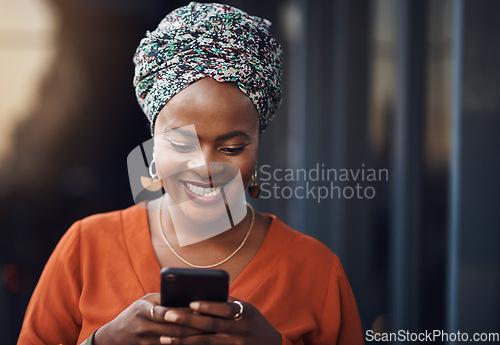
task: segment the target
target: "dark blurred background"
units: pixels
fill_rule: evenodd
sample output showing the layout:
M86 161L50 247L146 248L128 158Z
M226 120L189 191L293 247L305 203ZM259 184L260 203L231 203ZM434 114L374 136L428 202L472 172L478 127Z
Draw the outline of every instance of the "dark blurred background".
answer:
M277 214L290 225L323 241L340 256L355 293L364 329L425 331L500 332L500 44L500 1L491 0L251 0L225 2L272 21L274 32L285 48L284 104L262 139L260 164L278 168L315 168L317 164L336 169L388 169L388 180L361 182L362 186L375 188L374 198L330 198L323 200L274 197L253 202L260 210ZM147 121L136 103L132 84L133 70L132 57L138 43L147 30L153 30L166 13L189 1L140 0L18 0L0 2L0 344L15 344L29 298L44 265L60 237L74 221L89 215L127 207L133 204L126 167L127 154L149 136ZM280 182L280 187L304 187L304 181ZM356 181L336 182L339 187L355 187Z

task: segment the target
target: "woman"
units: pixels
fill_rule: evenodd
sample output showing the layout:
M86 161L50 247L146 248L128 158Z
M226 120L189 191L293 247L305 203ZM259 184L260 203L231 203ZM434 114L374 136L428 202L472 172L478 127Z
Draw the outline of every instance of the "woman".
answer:
M323 244L288 227L273 215L260 213L242 203L242 190L253 178L251 194L259 194L255 178L259 138L280 102L281 48L268 31L269 22L225 5L192 3L169 14L154 31L141 41L134 59L136 70L134 82L139 103L149 118L154 139L152 178L145 187L158 186L167 190L165 196L124 210L89 217L75 223L62 238L48 262L30 301L18 344L77 344L82 342L99 344L363 344L362 330L353 294L338 258ZM159 270L164 266L214 268L226 270L230 278L230 301L226 303L202 301L191 303L190 309L165 308L159 304Z

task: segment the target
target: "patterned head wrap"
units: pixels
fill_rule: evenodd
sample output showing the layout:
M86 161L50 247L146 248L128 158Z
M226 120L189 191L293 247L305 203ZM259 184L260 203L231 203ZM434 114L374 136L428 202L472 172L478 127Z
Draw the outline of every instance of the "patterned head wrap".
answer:
M186 6L176 9L165 17L153 32L147 32L146 36L140 43L134 56L135 70L134 85L138 101L150 122L152 132L155 119L163 106L177 93L194 82L205 77L211 77L220 82L235 82L238 86L252 101L259 116L260 132L264 131L281 101L281 80L283 56L281 46L269 33L270 21L250 15L238 9L226 5L193 2Z

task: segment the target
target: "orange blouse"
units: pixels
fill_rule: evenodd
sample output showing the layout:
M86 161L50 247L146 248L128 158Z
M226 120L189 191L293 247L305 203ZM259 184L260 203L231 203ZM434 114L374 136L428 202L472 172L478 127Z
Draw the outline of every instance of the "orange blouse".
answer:
M127 209L92 216L76 222L62 238L48 261L28 306L18 344L80 344L97 329L113 319L131 304L146 294L159 291L160 281L160 267L151 242L146 209L136 206ZM273 219L264 242L256 255L230 286L228 294L255 305L271 324L281 333L284 345L312 344L316 345L339 344L352 345L363 344L363 335L355 300L348 281L338 258L324 245L313 238L291 229L276 217L269 214Z

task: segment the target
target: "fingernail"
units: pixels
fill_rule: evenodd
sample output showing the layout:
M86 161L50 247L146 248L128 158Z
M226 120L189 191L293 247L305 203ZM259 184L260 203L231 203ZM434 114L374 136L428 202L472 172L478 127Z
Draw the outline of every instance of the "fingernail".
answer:
M175 322L179 319L179 315L176 313L172 311L167 311L167 313L165 315L165 320L171 322Z
M170 337L165 336L161 336L160 339L160 343L163 344L171 344L172 342L172 338Z
M194 310L198 311L200 307L200 303L198 302L191 302L190 304L190 308Z

